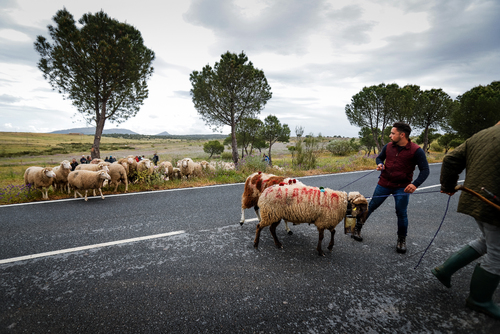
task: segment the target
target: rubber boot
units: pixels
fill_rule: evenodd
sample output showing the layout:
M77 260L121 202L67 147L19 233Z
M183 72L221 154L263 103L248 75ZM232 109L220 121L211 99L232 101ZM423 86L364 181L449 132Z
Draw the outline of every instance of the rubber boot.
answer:
M363 225L359 222L357 222L354 229L353 234L351 236L353 239L360 242L364 240L363 239L360 233Z
M403 254L406 253L406 237L404 236L398 236L396 251Z
M493 302L492 297L500 281L500 276L491 273L485 270L478 264L477 264L471 279L470 288L470 293L466 301L466 306L476 311L481 312L489 316L500 320L500 308L497 304Z
M471 262L477 259L482 256L472 247L467 245L461 249L453 254L441 265L436 267L431 270L432 274L438 278L441 283L447 287L451 289L451 276L457 271Z

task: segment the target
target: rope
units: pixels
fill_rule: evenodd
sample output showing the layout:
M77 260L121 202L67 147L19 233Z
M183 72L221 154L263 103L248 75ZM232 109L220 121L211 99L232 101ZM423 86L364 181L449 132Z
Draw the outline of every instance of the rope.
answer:
M429 244L423 253L417 264L414 268L414 270L419 266L428 249L429 249L431 245L434 241L443 224L448 211L451 196L449 196L445 211L441 222L434 236Z
M351 182L343 187L337 190L341 190L354 183L358 181L367 176L376 171L376 169L375 169L359 178Z

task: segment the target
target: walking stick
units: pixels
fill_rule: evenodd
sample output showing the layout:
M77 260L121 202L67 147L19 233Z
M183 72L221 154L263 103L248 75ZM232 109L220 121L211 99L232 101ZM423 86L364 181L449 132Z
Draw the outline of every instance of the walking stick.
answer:
M481 200L492 206L498 210L500 211L500 206L494 203L487 199L483 196L476 192L470 189L465 187L462 185L457 185L455 188L455 190L460 190L465 191L476 196Z

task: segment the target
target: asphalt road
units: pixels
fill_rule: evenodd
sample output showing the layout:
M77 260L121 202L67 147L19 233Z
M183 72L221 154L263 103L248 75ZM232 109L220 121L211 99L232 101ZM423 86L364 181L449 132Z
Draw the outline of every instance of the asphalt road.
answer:
M304 224L292 227L293 235L287 235L281 223L277 230L284 249L276 249L267 227L263 230L258 252L253 247L256 221L253 210L246 210L247 223L240 227L240 204L243 184L174 190L91 198L88 202L73 199L0 207L0 333L339 333L498 333L498 322L464 307L474 263L466 267L453 276L451 289L444 288L428 270L445 260L450 254L478 236L479 231L471 217L456 213L457 195L451 197L449 210L441 230L418 268L414 269L441 223L449 197L438 192L440 164L434 164L428 179L410 199L408 254L396 254L396 218L393 199L389 198L369 219L363 230L364 242L357 243L337 227L334 250L319 258L315 249L318 236L317 228ZM300 180L306 184L338 189L355 180L345 191L359 191L367 197L371 196L377 182L378 172L357 172L304 178ZM120 244L77 248L113 242L124 241ZM498 291L494 300L500 302Z

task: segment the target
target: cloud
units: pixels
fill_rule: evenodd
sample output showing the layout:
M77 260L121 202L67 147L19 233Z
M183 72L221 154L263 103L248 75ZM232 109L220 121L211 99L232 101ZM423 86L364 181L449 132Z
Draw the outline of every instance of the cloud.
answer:
M191 95L190 91L173 91L173 95L171 95L175 98L179 98L192 100L191 99Z
M233 1L219 0L193 0L188 10L184 15L184 19L189 23L207 28L214 32L218 39L217 45L212 48L219 54L222 50L230 50L235 53L243 50L251 52L273 52L286 55L291 54L307 54L308 36L316 31L322 21L322 11L326 9L324 0L312 1L290 0L279 0L267 2L268 6L261 10L259 15L247 16L242 8Z
M2 94L1 96L0 94L0 102L9 103L9 104L21 101L22 100L18 97L17 97L10 95L6 94Z

